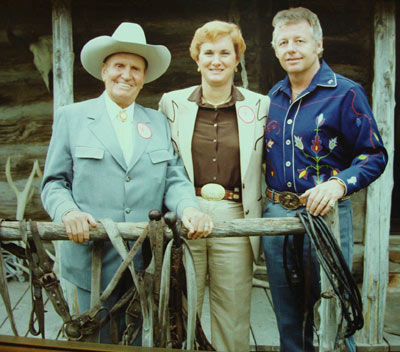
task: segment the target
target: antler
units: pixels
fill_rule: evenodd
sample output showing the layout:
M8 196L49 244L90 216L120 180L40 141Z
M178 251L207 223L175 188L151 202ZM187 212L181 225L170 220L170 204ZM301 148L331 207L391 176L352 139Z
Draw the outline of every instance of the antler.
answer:
M11 173L11 157L8 157L6 165L6 178L8 183L16 195L17 199L17 203L16 218L18 220L22 220L24 216L25 210L27 205L32 198L35 190L32 186L33 180L36 175L42 180L43 175L40 169L39 165L38 160L34 160L34 165L26 183L23 192L19 191L16 185L13 180Z

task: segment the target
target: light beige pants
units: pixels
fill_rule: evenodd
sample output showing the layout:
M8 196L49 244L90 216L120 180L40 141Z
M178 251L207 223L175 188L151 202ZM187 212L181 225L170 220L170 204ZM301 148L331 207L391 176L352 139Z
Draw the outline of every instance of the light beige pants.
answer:
M193 254L197 279L198 291L198 311L201 315L207 276L209 276L209 290L211 325L211 342L217 351L242 352L249 351L250 313L250 308L252 284L252 274L253 256L249 237L237 237L235 238L213 238L189 241ZM200 197L197 197L201 210L211 216L213 220L229 220L243 218L243 209L241 203L226 200L216 201L207 201Z

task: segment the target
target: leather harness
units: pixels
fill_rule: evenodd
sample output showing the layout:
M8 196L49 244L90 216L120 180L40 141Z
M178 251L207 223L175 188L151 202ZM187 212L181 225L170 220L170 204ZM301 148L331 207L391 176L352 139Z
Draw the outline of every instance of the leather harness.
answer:
M122 344L131 344L141 330L143 347L183 347L190 349L215 350L206 337L201 327L199 317L196 311L197 301L196 280L192 256L187 242L180 238L176 220L166 226L161 214L156 212L150 215L150 222L129 251L115 223L109 219L100 220L114 247L123 259L118 269L102 294L100 296L101 256L101 241L94 241L92 287L96 289L91 298L91 308L78 316L71 316L68 305L63 295L59 281L53 270L53 263L44 248L36 222L30 220L27 224L24 220L19 222L21 237L26 247L1 243L1 247L6 247L19 257L27 260L30 273L31 285L32 307L29 328L30 333L45 338L44 327L45 322L42 289L45 290L56 311L63 320L62 330L69 340L96 341L99 330L111 319L111 336L118 344L118 332L112 318L120 309L125 309L127 327L122 336ZM104 304L122 277L127 268L129 269L134 283L133 288L127 291L113 307L100 320L100 312L105 310ZM138 274L133 265L133 258L144 242L149 239L154 264L153 268ZM1 294L15 335L17 334L1 258L0 269ZM151 261L147 258L144 263ZM37 327L34 323L36 317ZM171 234L175 234L173 240Z

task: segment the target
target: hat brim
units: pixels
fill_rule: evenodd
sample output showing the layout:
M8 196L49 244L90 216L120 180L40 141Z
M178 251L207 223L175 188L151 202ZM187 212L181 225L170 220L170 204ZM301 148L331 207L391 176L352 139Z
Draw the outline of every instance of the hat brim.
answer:
M169 66L171 59L171 55L169 51L165 46L159 45L142 44L136 43L118 41L108 36L101 36L91 40L82 48L81 55L81 61L83 66L89 74L102 81L101 73L102 69L102 64L107 56L117 53L132 53L143 57L147 62L147 66L146 75L144 83L148 83L155 80L165 73Z

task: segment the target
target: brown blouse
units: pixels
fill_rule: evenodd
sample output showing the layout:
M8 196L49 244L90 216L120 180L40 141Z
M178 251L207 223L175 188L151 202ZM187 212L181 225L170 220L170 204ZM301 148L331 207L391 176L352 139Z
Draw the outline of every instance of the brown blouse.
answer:
M200 85L190 96L188 100L196 102L199 106L192 141L192 154L194 173L194 182L196 187L201 187L208 183L217 183L230 190L241 186L239 140L237 120L235 105L236 101L244 100L243 95L234 87L232 87L232 96L230 101L215 108L207 103L202 103L202 89Z

